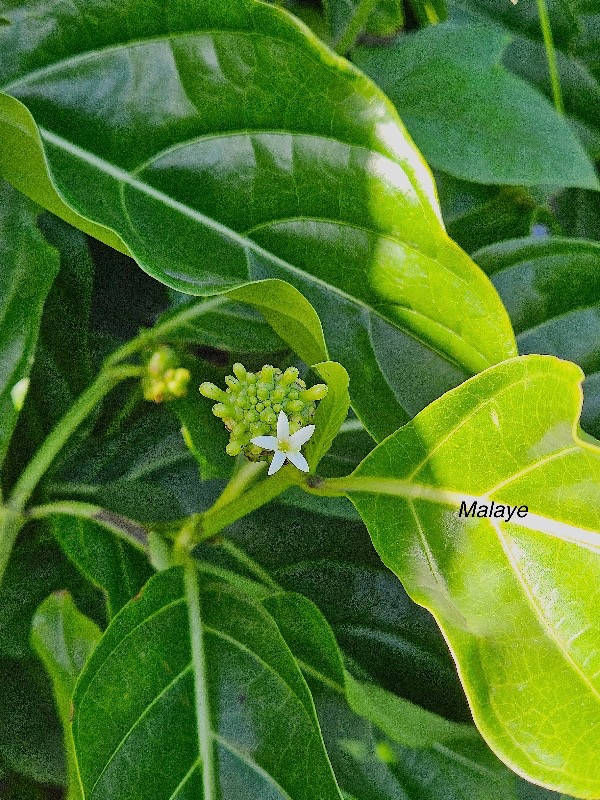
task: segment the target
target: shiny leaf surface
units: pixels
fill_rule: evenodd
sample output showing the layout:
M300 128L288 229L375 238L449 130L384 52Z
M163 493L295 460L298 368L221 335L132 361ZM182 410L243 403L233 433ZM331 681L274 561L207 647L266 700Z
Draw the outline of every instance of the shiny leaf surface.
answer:
M584 370L586 377L583 387L585 399L581 419L582 425L588 433L600 438L600 277L598 268L600 263L600 243L552 237L547 239L526 239L503 242L480 251L474 257L492 279L508 310L516 333L520 352L524 354L537 353L553 355L575 362Z
M355 62L383 88L394 102L409 131L432 166L467 180L488 184L548 185L599 189L600 185L592 164L571 128L541 93L501 66L500 59L510 37L499 30L476 24L460 25L447 23L431 27L400 40L391 48L366 48L357 50L354 55Z
M581 371L575 365L546 356L524 356L486 371L437 401L372 452L346 483L350 496L365 521L382 559L401 579L410 595L433 612L453 653L477 725L494 751L509 765L535 782L582 797L595 798L600 791L597 720L600 707L600 642L594 589L600 578L600 536L598 510L600 506L600 449L577 438L576 429L581 406ZM527 506L525 514L507 519L507 507ZM491 501L497 504L492 518Z
M145 270L172 287L194 294L214 294L261 278L282 278L300 289L321 316L330 356L345 363L350 374L353 405L370 430L380 439L437 396L472 373L515 353L512 333L496 294L466 255L449 240L441 226L431 177L386 98L354 68L331 54L282 10L247 0L170 4L169 13L155 13L151 0L122 5L125 23L108 0L96 3L93 27L84 16L39 0L7 11L8 25L0 27L0 46L5 54L0 87L15 97L3 99L2 130L5 141L0 168L20 188L56 211L59 200L118 237ZM42 158L42 147L57 192L50 189ZM27 171L13 168L27 151ZM378 404L387 408L385 418L372 412ZM297 83L298 74L311 75L309 82ZM52 16L50 26L31 23ZM460 291L462 303L449 301Z
M202 797L206 800L254 800L259 797L271 800L339 800L340 796L321 738L311 695L273 620L260 606L238 595L221 582L211 582L203 576L200 592L194 568L187 567L184 577L179 567L158 575L147 584L140 598L129 604L112 622L81 676L74 697L75 712L73 730L81 777L87 800L127 800Z

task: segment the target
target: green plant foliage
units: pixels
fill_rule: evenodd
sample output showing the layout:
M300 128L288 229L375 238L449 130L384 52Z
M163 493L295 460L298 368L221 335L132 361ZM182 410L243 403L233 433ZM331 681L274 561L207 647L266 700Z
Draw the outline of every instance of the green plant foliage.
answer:
M268 614L221 583L205 582L199 589L194 566L184 579L181 569L163 573L150 581L140 598L130 603L111 625L81 675L74 698L73 734L86 798L138 798L191 797L203 793L204 800L265 797L313 800L315 793L324 799L340 797L321 739L311 696L295 663Z
M552 237L539 240L526 239L502 242L478 252L475 257L477 261L492 279L508 310L516 333L520 352L549 354L578 363L585 372L584 395L585 399L581 420L585 431L600 438L600 323L598 313L600 306L600 281L598 270L600 259L600 245L595 242Z
M600 776L596 770L598 697L598 636L593 592L580 592L580 585L596 586L600 564L597 558L600 450L578 439L575 432L581 405L580 369L551 357L529 356L492 368L442 398L377 448L353 474L349 495L360 512L385 563L400 576L411 597L432 610L452 650L478 727L494 750L515 769L552 788L591 798L599 794ZM460 507L493 502L528 507L525 519L459 518Z
M481 24L461 25L446 22L403 38L390 48L361 48L353 54L354 61L381 86L394 102L409 131L431 165L463 179L488 184L499 184L571 186L592 189L600 188L593 166L572 130L540 93L500 65L502 53L510 38L505 32Z
M3 181L0 181L0 259L2 266L0 273L0 349L2 365L0 375L0 462L4 457L28 386L27 381L32 363L45 300L58 270L58 255L45 239L36 224L39 209ZM26 306L22 301L23 296L29 298Z
M600 7L597 0L171 0L4 0L0 19L0 800L599 800L600 636L597 605L600 565L600 266Z
M595 0L589 2L567 3L560 0L547 0L554 41L558 54L558 67L562 93L566 112L592 159L597 160L600 155L600 120L597 110L600 97L600 67L597 57L597 5ZM552 97L546 54L536 4L519 2L515 7L490 0L452 0L450 6L450 19L474 20L510 35L511 41L502 60L510 70Z
M64 593L50 595L40 606L33 621L32 643L52 680L56 703L65 734L65 748L67 756L68 776L67 800L84 800L79 781L70 724L71 706L71 699L77 679L85 663L93 651L101 636L101 632L94 623L78 611L70 596Z
M313 40L283 11L258 3L213 1L199 5L174 4L167 18L144 14L145 4L135 3L124 30L110 3L98 4L92 38L84 17L58 14L52 31L27 26L27 15L0 29L0 45L6 54L1 86L28 106L6 96L3 113L5 145L0 169L20 188L56 211L59 194L82 216L118 233L120 240L148 272L173 287L193 294L214 294L259 278L281 277L302 291L320 314L331 358L343 361L352 377L353 406L377 438L391 432L428 402L473 372L514 354L512 335L494 292L465 255L448 240L440 225L432 180L386 99L362 76ZM143 92L109 80L130 57L147 77ZM25 147L36 149L25 177L13 167L16 152L22 160ZM463 304L441 306L430 298L432 292L450 297L457 291L466 292ZM220 68L203 47L228 60L227 79L222 82ZM390 409L385 421L369 412L375 399ZM310 83L298 85L294 76L310 69L314 74ZM40 160L43 147L55 189L49 190L47 173ZM46 6L42 0L27 12L43 16ZM243 63L260 63L262 68L248 71ZM56 81L70 90L55 94ZM214 158L220 158L219 173L213 171ZM104 231L94 228L94 234L108 240ZM312 187L299 194L294 186ZM121 124L127 106L128 125Z
M395 34L403 27L404 19L403 3L399 0L376 0L371 5L372 9L368 15L364 29L367 33L377 36L389 36ZM361 4L359 0L325 0L324 5L327 21L334 41L339 41L348 27L356 16Z

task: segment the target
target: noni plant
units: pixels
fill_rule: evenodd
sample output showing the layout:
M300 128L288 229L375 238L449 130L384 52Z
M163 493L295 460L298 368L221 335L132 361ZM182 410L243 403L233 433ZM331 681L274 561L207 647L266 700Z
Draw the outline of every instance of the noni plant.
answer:
M0 0L0 800L600 800L600 185L599 0L120 0Z

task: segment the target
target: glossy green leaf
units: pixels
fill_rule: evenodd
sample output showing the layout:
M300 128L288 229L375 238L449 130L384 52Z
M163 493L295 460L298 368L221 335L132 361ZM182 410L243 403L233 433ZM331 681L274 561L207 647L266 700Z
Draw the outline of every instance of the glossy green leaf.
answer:
M199 481L197 463L187 449L180 431L181 424L167 408L145 402L136 418L115 434L102 434L88 438L75 455L44 486L45 494L52 500L75 500L92 503L129 518L145 522L175 520L206 508L218 491L212 483Z
M0 180L0 311L0 464L3 460L21 407L27 391L29 374L32 364L45 300L58 270L59 260L56 251L49 245L36 225L39 209L7 184Z
M500 65L501 57L510 37L501 31L481 24L460 25L447 23L431 27L400 40L391 49L363 48L355 52L354 59L388 94L395 104L409 131L431 165L463 179L487 184L548 185L599 189L600 185L592 164L572 129L541 93Z
M450 235L468 252L472 254L481 248L494 243L519 236L529 236L539 214L539 207L535 197L523 187L485 185L460 180L446 173L436 172L436 178L444 220Z
M341 798L322 742L311 696L299 670L270 616L259 606L224 585L202 576L200 591L194 568L186 567L185 578L179 567L159 574L148 583L139 599L129 604L113 621L83 672L75 692L73 734L86 800L128 800L202 797L206 800L254 800L259 797L271 800L330 800Z
M466 255L449 240L441 227L432 179L386 98L348 63L335 57L284 11L252 0L171 3L168 13L156 13L152 0L123 4L124 22L108 0L96 3L92 28L85 13L62 10L41 0L8 10L9 24L0 28L3 63L0 87L18 99L4 98L0 170L22 189L55 210L59 196L82 215L116 232L143 268L169 286L194 294L216 294L261 278L280 278L294 285L308 298L321 318L330 357L344 362L350 374L353 405L371 432L381 439L452 385L515 352L512 332L497 296ZM42 161L42 147L56 191L49 188ZM51 26L30 24L51 15ZM298 74L310 74L310 81L297 83ZM43 144L31 155L37 135ZM460 291L463 302L450 302ZM385 406L385 416L373 411Z
M388 798L408 797L420 800L452 800L461 795L486 800L516 800L518 779L495 758L472 726L450 722L394 695L377 686L356 680L344 668L341 655L331 630L314 605L303 596L288 594L276 594L264 600L264 604L274 618L312 687L316 689L317 707L321 712L329 747L334 756L334 767L338 766L340 783L357 792L361 800L380 798L382 789L389 791ZM370 763L362 781L351 780L346 762L353 759L355 771L361 761ZM339 715L335 729L331 730L329 715L336 708ZM346 759L335 758L338 749L345 750ZM353 737L347 735L348 720L354 729ZM352 713L341 705L343 699ZM362 722L353 718L353 714L362 717ZM374 757L367 757L370 748Z
M53 685L55 699L65 734L65 749L67 756L68 786L66 800L84 800L79 782L70 722L71 708L71 700L76 682L85 664L101 637L100 629L88 618L80 613L68 593L58 593L50 596L40 606L33 621L32 644L51 678Z
M144 549L146 545L146 532L140 525L113 513L90 507L86 513L69 514L69 504L65 503L65 513L53 514L50 519L53 534L69 558L93 584L104 591L107 598L109 614L113 615L139 592L153 572Z
M523 356L487 370L437 401L373 451L350 478L339 479L364 519L382 560L400 577L412 598L433 612L452 651L478 727L494 751L511 767L534 782L587 799L600 794L597 721L600 708L599 636L594 588L600 578L598 509L600 505L600 449L579 439L576 433L582 398L580 368L548 356ZM525 516L507 518L506 506L527 506ZM493 500L497 504L492 518L482 516Z
M98 607L98 594L86 582L65 556L58 545L42 522L33 522L28 525L14 547L0 589L0 655L15 659L25 659L32 656L29 639L32 620L38 606L52 591L67 589L85 611L91 613Z
M598 28L588 7L586 14L585 3L573 3L562 0L546 0L556 50L561 91L568 118L584 144L592 160L597 161L600 156L600 121L597 110L600 99L600 72L597 61L598 48L593 33ZM507 6L494 0L450 0L451 19L474 20L510 36L511 41L504 54L503 63L513 72L552 98L552 93L546 52L536 3L519 3ZM591 0L587 5L596 10L595 0Z
M460 720L470 719L463 692L443 639L429 613L412 602L395 576L385 568L374 550L363 524L351 518L309 512L280 503L274 503L228 528L226 542L206 544L197 550L198 558L260 581L272 588L274 583L289 591L303 594L317 605L330 624L342 650L362 672L388 689L420 705Z
M520 351L524 354L537 353L554 355L578 363L587 375L583 388L585 400L581 419L582 425L588 433L600 438L600 276L598 267L600 263L600 243L552 237L545 239L525 239L499 243L476 253L476 260L490 276L501 296L511 317Z

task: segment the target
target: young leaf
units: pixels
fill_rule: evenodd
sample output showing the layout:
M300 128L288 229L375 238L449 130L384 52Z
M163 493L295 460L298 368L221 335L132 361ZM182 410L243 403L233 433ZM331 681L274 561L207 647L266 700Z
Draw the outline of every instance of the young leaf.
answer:
M576 428L581 406L581 371L575 365L547 356L525 356L489 369L437 401L373 451L346 482L348 493L364 520L383 560L401 579L412 598L433 612L453 653L476 723L493 750L511 767L539 784L591 799L600 793L599 734L596 722L600 711L600 637L594 592L580 587L595 587L600 579L600 449L577 438ZM509 521L507 507L514 509Z
M552 237L548 239L523 239L499 243L478 252L474 257L492 279L508 310L516 333L520 352L524 354L539 353L553 355L576 362L585 372L584 394L585 400L581 419L584 430L593 435L600 437L600 278L598 267L600 260L600 244L595 242Z
M187 565L184 574L179 567L157 575L146 586L140 598L127 605L109 627L82 674L75 693L73 731L82 782L87 800L128 800L202 797L207 800L254 800L258 797L273 800L339 800L340 796L320 735L311 695L273 620L259 605L238 595L222 582L212 581L203 575L200 590L194 566Z
M101 638L101 633L94 622L79 612L68 593L58 593L50 596L40 606L33 620L32 643L52 680L56 703L64 730L68 777L67 800L84 800L79 783L70 723L71 700L77 679L86 662Z
M283 10L258 2L210 0L194 4L174 2L167 15L157 14L150 0L128 0L115 16L114 4L104 0L96 4L92 28L85 13L57 10L48 29L30 24L43 0L6 12L11 24L0 28L0 47L4 55L0 83L5 92L0 125L5 144L0 155L0 172L54 211L61 202L70 221L78 211L83 228L90 219L130 251L145 270L171 287L193 294L215 294L264 278L280 278L294 285L307 297L321 317L330 356L349 367L353 405L375 437L382 438L436 397L471 374L515 353L512 332L495 292L466 255L448 239L442 227L432 179L386 98L347 62L335 57ZM125 63L136 63L125 82L120 81ZM310 75L310 80L298 82L297 75ZM142 86L133 73L145 75Z
M500 65L500 58L510 38L503 32L480 24L462 25L447 23L434 26L402 39L391 48L359 48L354 55L356 63L382 87L394 102L408 129L432 166L467 180L489 184L546 185L600 189L593 165L571 128L541 93Z
M0 464L3 460L18 416L27 391L29 374L32 364L45 300L59 267L58 255L45 239L36 224L39 209L2 180L0 182L0 309Z
M364 27L365 32L377 36L389 36L395 34L404 26L404 12L401 0L375 0L371 12L367 18ZM327 21L334 41L338 42L343 38L344 34L353 21L361 4L358 0L324 0L324 5ZM364 31L359 28L357 35Z
M328 385L328 392L324 399L320 401L314 419L315 431L306 448L307 458L311 469L315 469L323 457L330 449L336 436L347 416L350 403L350 399L348 391L349 380L348 375L344 367L336 362L323 362L312 367L313 371Z

